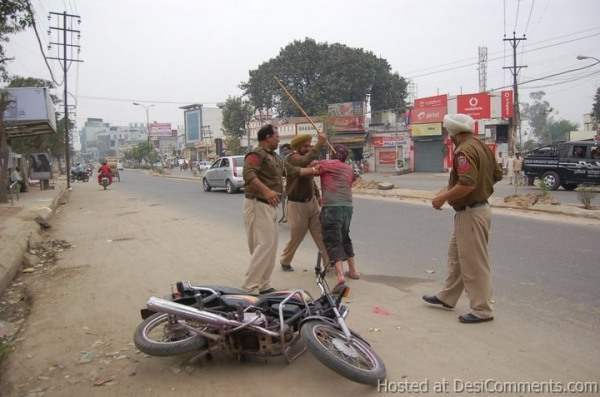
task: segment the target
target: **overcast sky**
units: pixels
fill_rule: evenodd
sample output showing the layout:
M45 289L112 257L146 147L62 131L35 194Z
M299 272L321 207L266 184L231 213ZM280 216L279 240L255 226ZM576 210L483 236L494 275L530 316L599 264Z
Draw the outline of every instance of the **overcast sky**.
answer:
M590 60L579 61L574 58L579 54L600 57L600 0L382 0L276 1L121 0L32 0L43 41L47 45L48 11L65 11L81 14L81 57L85 62L71 67L69 75L69 91L78 97L77 121L80 127L87 117L99 117L117 125L146 121L143 109L131 105L132 100L144 100L157 105L151 109L151 120L183 125L183 115L178 105L164 102L216 104L231 95L240 95L239 83L247 79L249 70L277 55L280 49L293 40L309 37L321 42L337 42L371 51L387 60L401 76L415 78L419 98L443 93L454 94L478 92L478 73L475 65L428 75L423 74L476 62L478 46L487 46L489 53L487 89L512 83L511 76L501 68L512 61L510 48L502 42L503 33L527 33L528 39L519 52L518 62L529 66L521 72L524 80L590 64ZM591 110L594 93L600 82L600 69L600 65L586 70L529 84L533 87L568 82L543 88L558 117L581 123L583 114ZM31 29L11 37L7 53L17 59L9 65L9 73L46 78L50 77ZM49 61L58 80L62 80L62 72L56 61ZM524 88L521 92L521 102L533 90ZM550 48L531 50L553 44Z

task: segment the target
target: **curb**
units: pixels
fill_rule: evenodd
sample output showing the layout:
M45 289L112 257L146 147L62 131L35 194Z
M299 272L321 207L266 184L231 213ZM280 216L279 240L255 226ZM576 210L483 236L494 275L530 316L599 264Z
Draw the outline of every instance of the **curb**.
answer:
M33 221L29 220L18 220L15 222L8 222L7 226L11 225L15 228L13 233L11 233L12 238L10 242L0 249L0 258L2 258L0 264L0 294L2 294L8 285L11 283L21 266L26 252L34 235L39 232L39 225ZM49 206L49 211L38 214L45 220L49 220L55 212L60 203L69 192L63 184L59 192L54 198Z
M600 212L596 213L580 213L558 208L552 208L552 206L547 206L550 208L538 207L523 207L495 202L491 202L490 205L493 208L510 209L531 212L535 212L566 216L585 219L600 220ZM435 196L433 192L414 193L408 192L401 192L387 193L391 191L380 190L372 191L374 189L353 189L353 193L368 196L386 197L391 198L396 198L400 200L405 199L431 200ZM578 211L578 208L572 208L573 211ZM580 210L584 212L588 210Z
M163 177L167 178L183 180L194 181L201 181L202 179L201 177L197 177L189 176L191 177L181 176L163 175L152 175L158 177Z

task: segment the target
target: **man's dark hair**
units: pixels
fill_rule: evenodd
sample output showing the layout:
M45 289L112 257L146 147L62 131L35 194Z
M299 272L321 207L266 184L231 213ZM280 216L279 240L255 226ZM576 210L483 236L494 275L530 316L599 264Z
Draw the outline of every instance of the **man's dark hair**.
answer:
M336 153L332 153L331 158L333 159L337 159L343 162L345 162L349 154L348 150L345 145L337 144L334 146L335 152Z
M292 149L290 144L286 143L287 144L284 144L280 146L280 150L282 149L286 150L290 150Z
M257 135L258 139L258 141L263 141L271 137L275 134L275 130L271 124L266 124L260 128Z

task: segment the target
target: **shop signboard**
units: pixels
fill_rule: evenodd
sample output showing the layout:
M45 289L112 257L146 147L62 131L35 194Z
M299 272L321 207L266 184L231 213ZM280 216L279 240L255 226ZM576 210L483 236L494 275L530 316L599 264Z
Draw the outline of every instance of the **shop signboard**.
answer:
M438 122L442 122L445 114L446 116L448 109L448 100L447 95L440 95L436 96L416 99L413 108L410 113L410 120L411 124L417 124Z
M412 136L414 137L429 136L442 136L442 123L429 123L427 124L412 124L410 128L411 128Z
M467 114L476 120L483 119L489 119L491 116L491 100L488 93L475 93L477 94L459 95L457 97L457 113Z

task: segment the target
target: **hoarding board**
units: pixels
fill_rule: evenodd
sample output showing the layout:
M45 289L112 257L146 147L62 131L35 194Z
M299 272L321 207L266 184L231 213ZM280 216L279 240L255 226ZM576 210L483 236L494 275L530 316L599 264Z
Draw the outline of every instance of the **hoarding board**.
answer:
M169 123L151 123L149 126L150 132L150 136L153 137L171 137L173 133L172 132L171 124Z
M440 95L436 96L416 99L414 106L410 113L410 120L411 124L417 124L437 122L442 122L444 115L446 115L448 111L448 106L447 104L448 100L447 95Z
M477 94L459 95L457 97L457 113L467 114L476 120L481 119L489 119L491 116L491 101L488 93L475 93Z
M191 110L185 112L185 134L187 143L192 143L201 140L202 110L198 109L199 110Z

